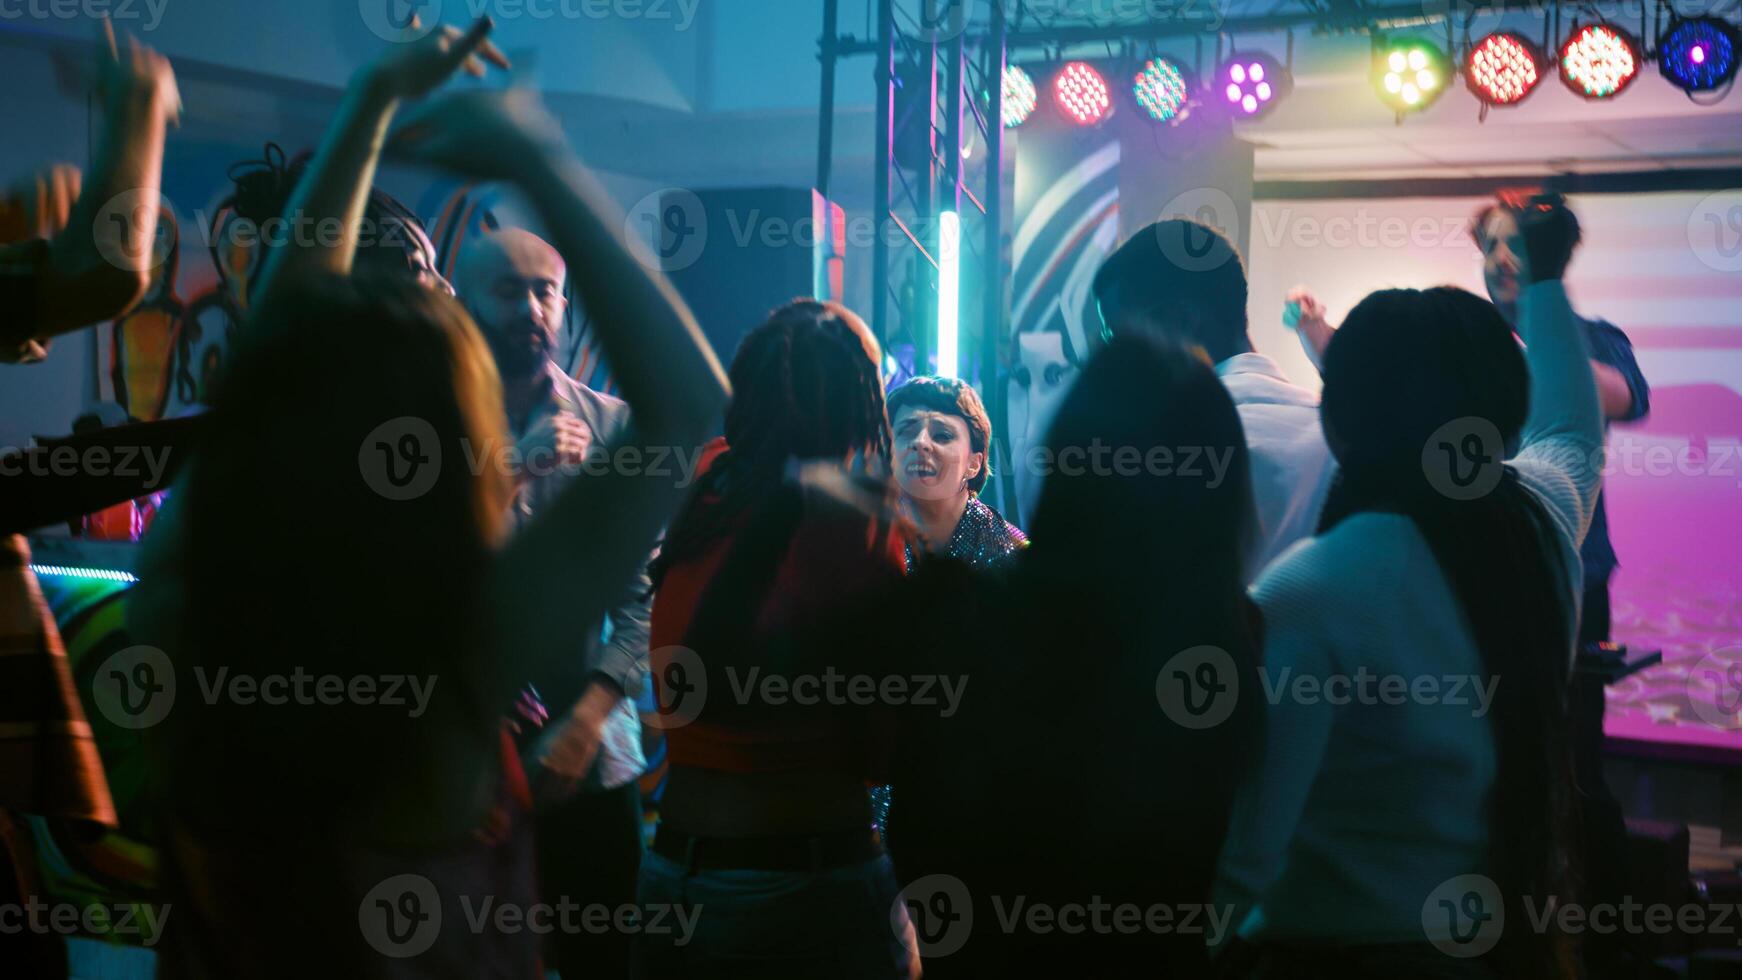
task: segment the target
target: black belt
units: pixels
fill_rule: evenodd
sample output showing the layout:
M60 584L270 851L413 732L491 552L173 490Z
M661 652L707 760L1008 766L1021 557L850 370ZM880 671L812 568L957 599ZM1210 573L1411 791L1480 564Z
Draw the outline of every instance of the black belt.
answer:
M689 870L754 870L815 872L868 862L883 856L883 848L874 828L814 835L792 835L746 838L698 837L674 831L662 826L657 832L650 850L685 866Z

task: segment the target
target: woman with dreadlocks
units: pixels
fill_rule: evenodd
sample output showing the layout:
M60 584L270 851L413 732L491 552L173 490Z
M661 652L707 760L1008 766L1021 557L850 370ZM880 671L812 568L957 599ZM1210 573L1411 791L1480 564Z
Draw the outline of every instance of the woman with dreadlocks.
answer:
M230 167L229 175L235 189L220 203L213 219L210 248L214 265L223 281L225 299L237 315L245 314L257 296L267 260L287 245L333 233L336 227L321 227L336 220L330 213L290 211L291 194L306 177L313 154L306 152L287 162L284 149L269 141L260 160L243 161ZM361 275L412 279L420 285L453 295L454 291L438 271L437 251L420 218L409 207L378 188L360 188L364 205L357 224L354 272Z
M752 969L746 976L907 977L904 947L889 925L897 890L891 866L873 832L866 786L879 777L857 721L822 691L767 689L753 670L717 682L682 644L697 606L752 510L786 483L789 462L824 461L886 472L892 446L879 374L880 350L862 320L839 304L800 300L781 308L746 336L729 369L735 396L726 414L725 451L714 458L672 526L651 574L657 591L650 622L653 669L671 762L659 831L641 870L642 904L705 908L695 936L644 934L637 954L640 976L708 977L729 964ZM769 637L843 599L900 579L905 543L887 523L866 534L864 522L816 520L797 531L758 619Z

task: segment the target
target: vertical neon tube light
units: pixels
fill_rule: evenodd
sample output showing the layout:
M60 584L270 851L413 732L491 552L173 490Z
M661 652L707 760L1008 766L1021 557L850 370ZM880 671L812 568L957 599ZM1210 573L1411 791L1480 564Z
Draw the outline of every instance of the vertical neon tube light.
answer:
M958 343L959 339L960 231L959 214L947 211L940 214L939 237L939 273L937 331L938 340L937 372L940 376L953 379L959 377Z

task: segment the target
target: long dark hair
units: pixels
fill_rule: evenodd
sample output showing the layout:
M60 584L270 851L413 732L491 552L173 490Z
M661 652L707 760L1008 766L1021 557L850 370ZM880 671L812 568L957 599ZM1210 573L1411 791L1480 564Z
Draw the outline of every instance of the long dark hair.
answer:
M1256 522L1244 430L1231 398L1201 353L1150 333L1116 335L1088 366L1059 409L1044 442L1048 468L1031 526L1033 556L1046 563L1056 556L1066 565L1102 556L1076 573L1093 576L1108 557L1127 556L1135 560L1107 570L1111 577L1149 595L1146 606L1206 586L1217 594L1244 595L1243 588L1219 589L1217 584L1242 581L1243 555L1253 537ZM1206 462L1205 452L1227 461L1218 478ZM1154 555L1192 555L1177 568ZM1100 469L1091 460L1096 447L1102 447ZM1200 452L1191 462L1181 454L1189 449ZM1165 459L1152 454L1157 448L1169 451Z
M1262 624L1244 586L1244 557L1256 523L1244 430L1230 395L1200 352L1151 335L1116 335L1092 358L1067 396L1045 438L1047 472L1031 525L1033 542L1014 565L1009 603L996 614L1020 629L999 658L1027 655L1046 666L1042 678L1056 681L1060 651L1070 651L1067 683L1024 683L997 693L1006 720L1047 710L1093 721L1071 739L1038 739L1025 746L1027 772L1052 772L1070 788L1059 819L1082 821L1099 854L1124 856L1081 873L1111 893L1154 902L1157 887L1173 901L1204 901L1192 888L1211 879L1231 810L1233 792L1262 745L1262 700L1246 693L1257 690ZM1158 705L1158 683L1175 657L1201 647L1216 647L1239 680L1232 716L1200 729L1174 723ZM1165 767L1165 780L1128 779L1083 759L1153 759ZM1218 472L1183 451L1213 451L1222 465ZM1103 447L1102 466L1066 453Z
M1443 491L1423 451L1448 426L1489 431L1511 453L1527 417L1530 389L1527 366L1510 328L1493 305L1461 289L1444 287L1426 290L1388 290L1372 293L1353 310L1325 353L1323 420L1341 470L1321 517L1320 534L1363 512L1389 512L1410 518L1429 546L1473 632L1488 682L1498 679L1491 718L1497 756L1497 782L1487 803L1491 869L1506 903L1508 921L1525 922L1523 896L1566 896L1573 878L1568 855L1573 799L1566 739L1566 695L1570 650L1569 570L1561 567L1550 517L1507 465L1492 491L1471 499ZM1562 934L1507 928L1495 953L1505 977L1574 976L1571 945Z
M210 427L178 493L185 521L180 577L186 594L177 672L198 667L249 674L443 675L434 706L460 705L469 715L474 745L493 745L496 693L469 690L466 658L484 638L482 595L490 554L505 535L512 490L497 454L508 442L494 361L467 313L451 298L400 279L317 277L297 284L277 308L260 310L216 389ZM453 765L451 734L441 724L361 705L325 703L272 712L220 700L179 709L166 727L171 800L208 802L221 793L242 812L272 814L294 823L317 802L335 812L360 813L409 785L440 785L440 767ZM404 472L405 459L384 462L383 449L401 449L409 441L430 481L396 500L387 475ZM388 758L406 767L390 781L370 761ZM483 464L474 470L463 461L482 450Z
M697 483L671 526L660 555L649 568L656 589L670 565L692 558L725 533L759 497L782 484L788 460L845 459L854 453L889 460L891 440L875 342L858 317L841 305L800 298L780 308L743 338L729 371L734 396L726 414L725 436L728 448Z

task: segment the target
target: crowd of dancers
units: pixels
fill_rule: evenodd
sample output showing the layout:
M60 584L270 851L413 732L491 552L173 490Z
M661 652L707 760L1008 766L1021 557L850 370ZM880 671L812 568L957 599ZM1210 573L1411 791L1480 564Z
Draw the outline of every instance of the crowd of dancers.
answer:
M1569 668L1579 641L1606 638L1609 552L1599 502L1604 420L1643 415L1649 394L1619 330L1574 314L1561 280L1580 238L1576 218L1552 194L1499 200L1474 222L1491 298L1449 288L1374 291L1334 328L1311 295L1294 296L1301 336L1324 376L1322 400L1252 348L1243 257L1219 231L1179 218L1144 228L1108 260L1093 284L1105 330L1048 428L1046 459L1103 446L1113 464L1049 472L1024 531L982 501L997 443L979 394L963 381L924 376L886 392L878 338L841 304L797 299L748 333L725 369L682 301L635 244L534 93L521 89L435 92L453 73L508 66L482 23L399 46L357 75L313 159L250 177L249 206L343 230L271 248L209 409L178 445L178 483L150 535L130 608L132 638L164 652L190 691L195 675L431 678L416 714L353 697L275 708L235 697L185 698L151 736L163 900L175 911L157 948L160 976L588 977L911 977L916 976L1575 977L1585 969L1574 936L1528 925L1525 903L1580 895L1586 848L1566 736ZM61 215L0 255L7 352L40 360L52 336L110 317L139 298L140 274L99 256L146 253L152 221L96 223L91 209L127 190L155 200L165 129L180 107L168 62L131 43L103 63L104 135L83 192L60 183ZM371 186L382 155L518 190L552 240L506 227L467 245L449 284L416 217ZM569 287L588 312L621 398L576 383L555 361ZM642 846L640 696L651 686L671 766L651 844ZM1438 889L1472 876L1504 930L1473 956L1460 923L1428 921ZM609 927L507 928L488 909L567 906L620 911ZM694 486L663 472L584 462L700 451ZM1422 680L1468 682L1469 700L1424 695ZM1379 696L1328 697L1361 676L1377 678ZM1156 465L1191 452L1220 467ZM405 234L362 236L368 223L397 223Z

